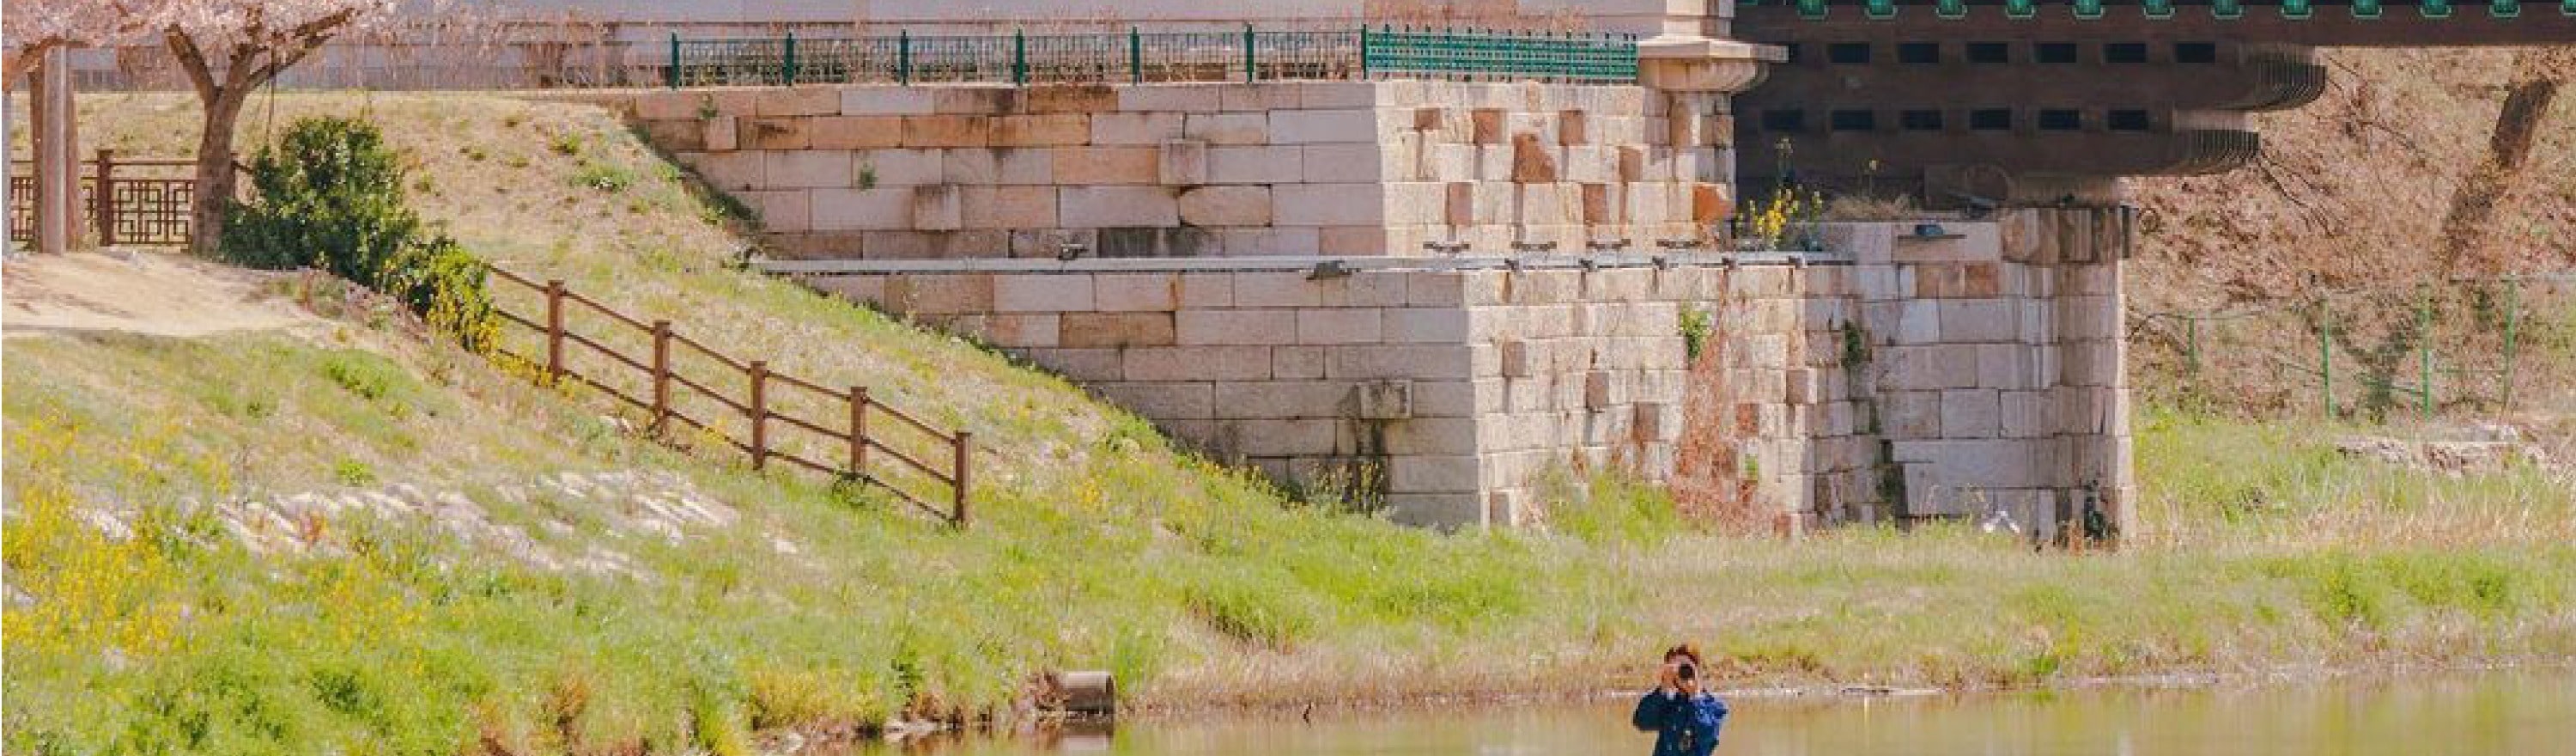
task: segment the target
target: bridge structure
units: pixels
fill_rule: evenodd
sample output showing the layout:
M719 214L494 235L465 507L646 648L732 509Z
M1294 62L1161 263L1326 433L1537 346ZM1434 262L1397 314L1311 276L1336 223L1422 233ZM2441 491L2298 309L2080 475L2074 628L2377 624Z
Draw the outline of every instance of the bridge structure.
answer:
M1765 81L1733 100L1742 185L1753 190L1790 183L1832 190L1918 191L1928 203L2094 200L2116 191L2117 177L2213 173L2244 164L2258 155L2263 139L2247 125L2247 114L2299 107L2324 94L2328 75L2315 50L2321 47L2453 47L2576 44L2576 0L2461 2L2442 0L2149 0L2143 2L1988 0L1749 0L1736 5L1732 36L1785 49L1786 59L1769 67Z

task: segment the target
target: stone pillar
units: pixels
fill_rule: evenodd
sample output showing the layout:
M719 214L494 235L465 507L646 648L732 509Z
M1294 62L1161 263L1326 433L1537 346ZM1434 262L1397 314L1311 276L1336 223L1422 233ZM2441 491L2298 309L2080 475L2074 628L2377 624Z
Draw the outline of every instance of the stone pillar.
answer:
M1691 178L1689 219L1702 233L1733 215L1734 195L1733 124L1726 98L1760 83L1764 62L1783 62L1786 57L1784 49L1680 32L1669 31L1638 43L1639 84L1665 99L1669 144L1676 154L1690 154L1697 174ZM1693 25L1714 16L1688 13Z

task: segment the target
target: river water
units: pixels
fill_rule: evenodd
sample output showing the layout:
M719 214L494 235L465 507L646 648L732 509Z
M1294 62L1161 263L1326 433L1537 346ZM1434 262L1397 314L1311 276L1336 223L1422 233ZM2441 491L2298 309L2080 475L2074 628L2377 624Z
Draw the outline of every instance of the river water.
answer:
M2178 688L2106 687L1997 694L1872 697L1737 696L1717 754L1787 756L1866 754L1993 756L2176 754L2211 756L2341 756L2443 754L2576 755L2576 669L2263 683L2259 685ZM1338 755L1405 756L1526 756L1648 753L1651 739L1626 727L1627 701L1521 707L1424 708L1389 714L1317 714L1312 724L1288 717L1146 722L1121 726L1111 733L954 740L860 748L858 754L935 753L969 756L1056 753L1099 753L1137 756Z

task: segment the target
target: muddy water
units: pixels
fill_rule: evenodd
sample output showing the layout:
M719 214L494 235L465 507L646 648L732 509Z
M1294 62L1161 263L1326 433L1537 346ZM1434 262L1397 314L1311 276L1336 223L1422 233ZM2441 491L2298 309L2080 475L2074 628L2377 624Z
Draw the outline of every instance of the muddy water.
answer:
M2172 689L2122 687L1988 695L1873 698L1738 697L1718 755L1889 754L2003 756L2070 754L2141 754L2327 756L2443 754L2576 754L2576 669L2272 683L2257 686ZM1651 741L1625 726L1625 701L1536 707L1429 709L1382 715L1320 715L1311 723L1281 718L1130 724L1110 734L958 740L860 749L861 754L928 752L964 756L1053 753L1100 753L1138 756L1447 755L1484 756L1646 754Z

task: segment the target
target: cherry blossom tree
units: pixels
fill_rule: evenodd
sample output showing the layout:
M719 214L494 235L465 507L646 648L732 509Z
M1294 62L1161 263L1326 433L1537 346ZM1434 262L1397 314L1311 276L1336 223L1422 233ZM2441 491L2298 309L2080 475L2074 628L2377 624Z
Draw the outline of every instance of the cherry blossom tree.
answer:
M107 47L134 42L156 33L168 18L171 3L166 0L6 0L0 11L7 18L6 60L0 67L0 79L13 86L50 50L62 47L98 46Z
M391 17L396 0L167 0L170 6L156 27L201 101L205 115L196 155L196 192L194 198L192 252L210 256L216 249L226 208L235 193L234 138L238 119L250 95L338 35Z

